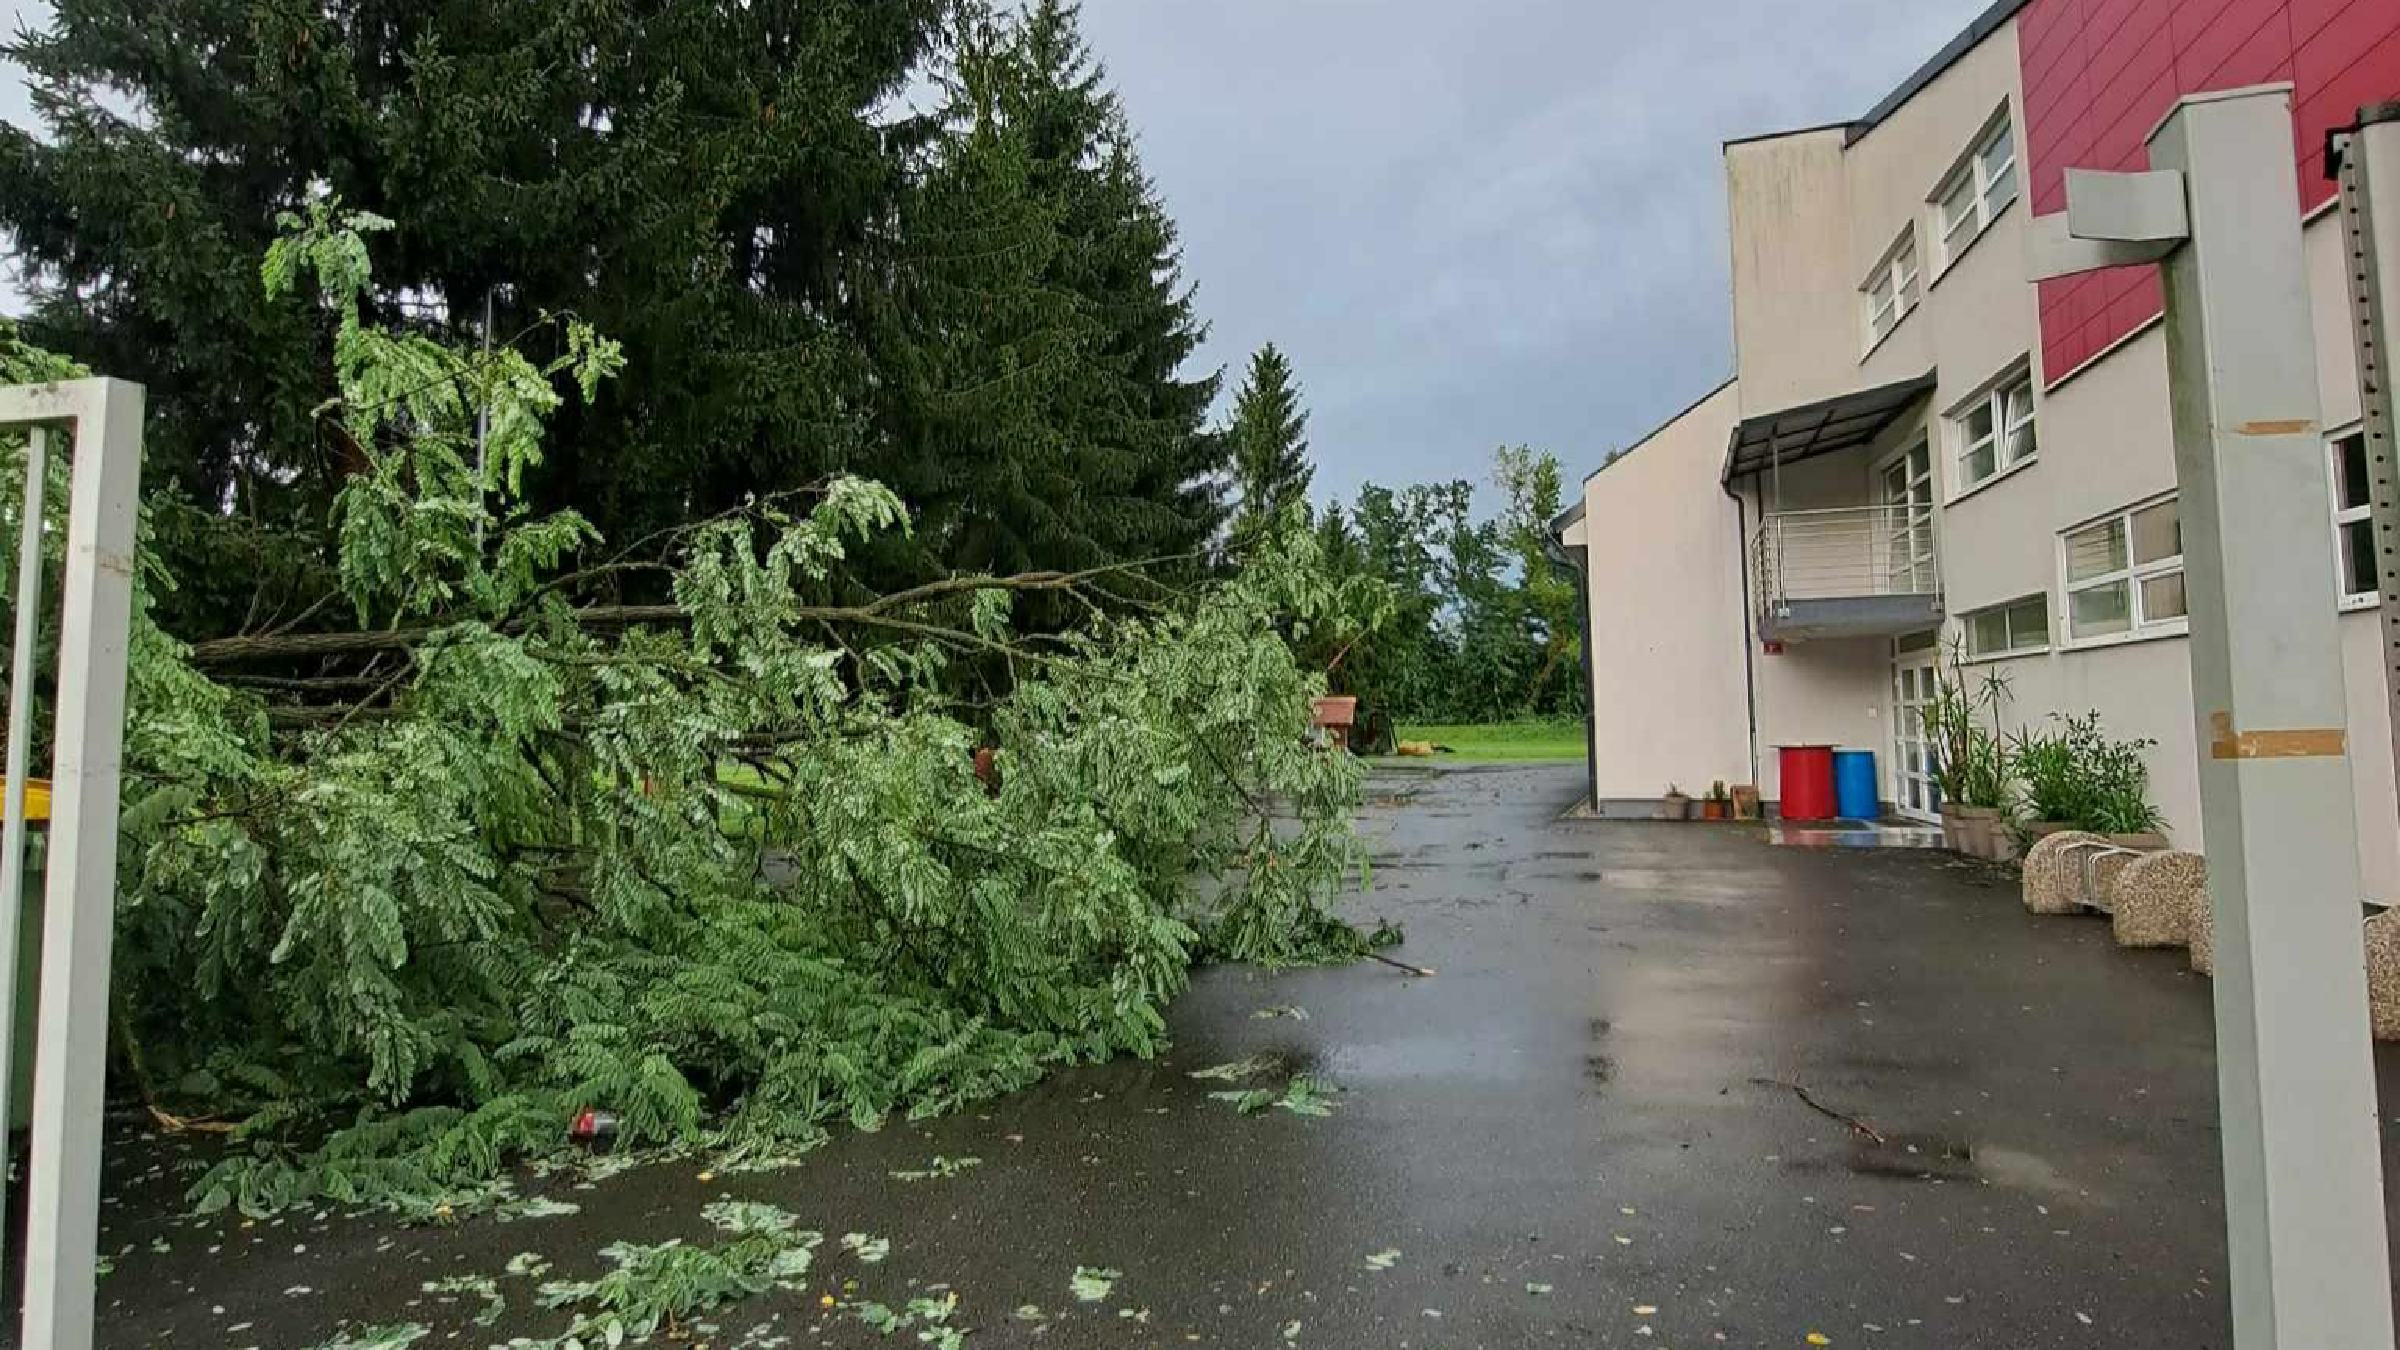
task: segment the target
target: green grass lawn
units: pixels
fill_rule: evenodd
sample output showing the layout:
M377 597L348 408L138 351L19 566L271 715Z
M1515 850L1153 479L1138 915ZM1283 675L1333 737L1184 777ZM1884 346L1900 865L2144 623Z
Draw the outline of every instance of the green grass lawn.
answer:
M1453 752L1438 757L1452 762L1529 762L1582 760L1586 752L1584 726L1578 722L1530 722L1489 725L1402 725L1398 737L1404 741L1430 741Z

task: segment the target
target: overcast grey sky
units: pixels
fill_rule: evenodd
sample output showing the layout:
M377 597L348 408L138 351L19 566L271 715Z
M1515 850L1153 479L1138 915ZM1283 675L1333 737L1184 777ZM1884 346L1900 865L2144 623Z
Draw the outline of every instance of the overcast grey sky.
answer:
M1183 231L1187 271L1214 332L1202 359L1236 378L1251 349L1273 339L1293 358L1307 392L1320 495L1349 496L1360 482L1484 476L1492 446L1525 441L1557 452L1575 479L1719 382L1731 368L1719 145L1727 138L1857 116L1971 21L1987 0L1684 0L1085 0L1086 29L1138 127L1145 161ZM24 93L12 71L0 84L0 117L24 118ZM5 0L9 30L47 10L38 0Z
M1206 358L1235 376L1248 351L1270 338L1288 351L1308 391L1319 492L1348 495L1358 482L1483 476L1493 445L1526 441L1556 451L1576 479L1731 373L1720 143L1734 136L1857 117L1968 24L1989 0L1359 0L1085 0L1086 27L1138 125L1145 161L1184 231L1188 269L1214 333Z

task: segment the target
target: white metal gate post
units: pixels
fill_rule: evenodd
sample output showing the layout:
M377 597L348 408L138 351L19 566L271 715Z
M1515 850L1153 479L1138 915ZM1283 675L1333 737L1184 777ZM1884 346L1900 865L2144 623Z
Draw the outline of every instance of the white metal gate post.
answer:
M2288 87L2184 102L2151 137L2151 163L2184 176L2192 239L2165 263L2170 384L2192 616L2191 661L2216 945L2217 1044L2236 1343L2289 1350L2393 1346L2393 1325L2366 1001L2354 792L2346 750L2346 701L2335 619L2324 579L2336 574L2323 518L2330 487L2304 258Z
M37 1035L21 1344L31 1350L89 1350L92 1345L119 794L144 397L142 387L111 379L0 388L0 429L70 423L73 447L57 683L52 812Z
M2068 173L2068 220L2047 219L2031 243L2036 275L2060 275L2116 263L2161 261L2166 291L2166 341L2190 617L2190 659L2215 936L2217 1059L2235 1341L2244 1350L2391 1350L2393 1323L2361 934L2361 889L2336 612L2326 579L2335 575L2325 512L2330 487L2299 215L2289 84L2185 97L2150 136L2150 174Z

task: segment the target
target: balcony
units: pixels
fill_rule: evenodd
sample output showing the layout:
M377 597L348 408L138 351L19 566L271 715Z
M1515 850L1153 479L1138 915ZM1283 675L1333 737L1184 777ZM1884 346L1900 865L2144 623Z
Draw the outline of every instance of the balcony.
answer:
M1757 604L1758 636L1766 642L1900 636L1939 624L1943 608L1932 514L1926 507L1892 506L1777 512L1766 517L1750 540L1751 588Z

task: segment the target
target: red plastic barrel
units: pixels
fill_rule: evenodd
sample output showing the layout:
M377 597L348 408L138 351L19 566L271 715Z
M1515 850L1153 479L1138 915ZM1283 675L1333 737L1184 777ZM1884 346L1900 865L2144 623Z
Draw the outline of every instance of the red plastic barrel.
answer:
M1780 817L1793 821L1819 821L1836 818L1837 804L1832 747L1827 745L1778 746L1780 767Z

